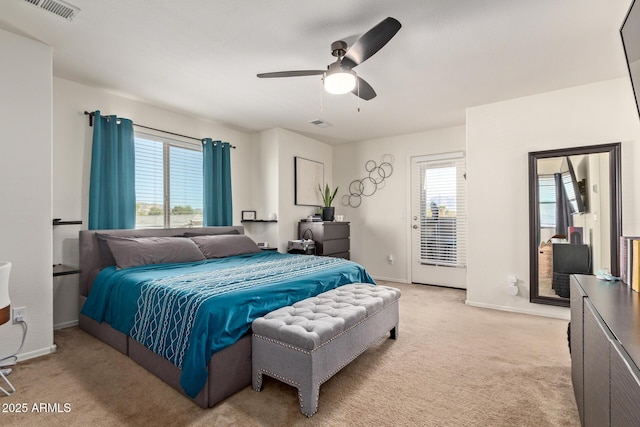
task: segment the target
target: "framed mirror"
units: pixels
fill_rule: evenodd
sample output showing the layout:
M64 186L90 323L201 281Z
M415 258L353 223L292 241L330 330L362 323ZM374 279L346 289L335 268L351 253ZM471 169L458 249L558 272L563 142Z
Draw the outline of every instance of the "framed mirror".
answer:
M621 216L621 143L608 144L533 152L529 152L529 217L530 239L530 302L569 307L569 278L571 274L594 274L600 270L606 270L615 276L619 276L619 265L618 261L619 239L622 233Z

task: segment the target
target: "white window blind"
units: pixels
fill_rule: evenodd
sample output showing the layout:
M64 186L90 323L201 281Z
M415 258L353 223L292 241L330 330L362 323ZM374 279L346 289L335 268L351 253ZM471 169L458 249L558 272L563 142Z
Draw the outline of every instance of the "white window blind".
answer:
M538 180L539 210L540 224L541 228L555 228L556 218L556 188L554 175L539 175Z
M187 144L165 138L139 133L135 133L135 156L136 168L135 172L136 200L136 228L162 228L202 226L203 190L202 151L199 145Z
M169 206L171 210L171 223L180 227L187 226L202 225L203 193L203 155L201 151L173 146L169 146L170 180L170 189Z
M422 264L441 266L460 267L466 267L467 237L466 197L465 166L465 161L463 153L452 153L451 155L439 156L433 159L420 162L420 231L421 235L420 260Z

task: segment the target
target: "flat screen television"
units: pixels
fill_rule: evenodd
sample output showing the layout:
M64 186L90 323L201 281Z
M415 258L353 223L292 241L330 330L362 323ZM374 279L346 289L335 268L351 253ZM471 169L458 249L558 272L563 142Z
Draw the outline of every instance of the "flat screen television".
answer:
M634 94L637 108L640 117L640 106L639 102L640 96L640 10L640 4L634 0L630 7L626 17L621 27L620 32L623 44L625 56Z
M571 213L582 213L586 211L586 208L575 173L572 163L569 157L565 157L561 174L563 186L570 205Z

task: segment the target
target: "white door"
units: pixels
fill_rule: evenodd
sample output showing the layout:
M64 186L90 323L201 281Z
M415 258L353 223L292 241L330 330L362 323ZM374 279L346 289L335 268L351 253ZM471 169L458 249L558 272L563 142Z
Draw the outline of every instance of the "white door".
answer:
M466 242L467 228L466 205L465 160L464 152L442 154L416 157L411 158L411 174L412 202L411 219L412 249L411 282L416 283L438 285L466 289Z

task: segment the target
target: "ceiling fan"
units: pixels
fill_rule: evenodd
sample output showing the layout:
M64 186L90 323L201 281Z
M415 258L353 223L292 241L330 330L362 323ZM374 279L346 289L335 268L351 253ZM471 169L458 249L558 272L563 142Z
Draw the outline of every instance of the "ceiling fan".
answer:
M338 57L336 61L328 65L327 70L308 70L273 72L257 74L257 78L272 78L322 75L324 88L330 93L341 94L351 92L362 99L369 100L376 96L374 89L363 79L356 74L353 68L365 61L376 53L392 39L401 27L400 22L392 17L388 17L372 28L357 40L349 49L345 41L336 41L331 44L331 52L333 56Z

